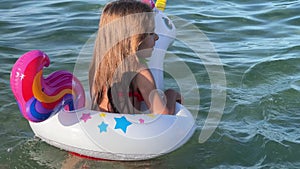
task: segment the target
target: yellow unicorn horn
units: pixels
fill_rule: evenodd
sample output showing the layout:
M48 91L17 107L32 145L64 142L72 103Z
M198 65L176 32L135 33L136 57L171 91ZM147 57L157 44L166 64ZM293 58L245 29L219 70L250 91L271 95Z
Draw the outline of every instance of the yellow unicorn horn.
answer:
M166 6L167 0L157 0L155 5L157 9L158 9L162 11L164 11Z

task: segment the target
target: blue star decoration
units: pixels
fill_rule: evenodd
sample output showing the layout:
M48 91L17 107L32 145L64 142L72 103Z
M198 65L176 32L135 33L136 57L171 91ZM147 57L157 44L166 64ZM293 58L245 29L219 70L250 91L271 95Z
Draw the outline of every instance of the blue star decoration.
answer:
M108 132L107 131L108 124L104 123L103 121L100 125L98 125L99 130L100 128L100 133L104 132Z
M113 129L120 129L125 133L126 133L127 127L132 124L132 123L127 120L123 115L121 118L114 118L116 122L115 128Z

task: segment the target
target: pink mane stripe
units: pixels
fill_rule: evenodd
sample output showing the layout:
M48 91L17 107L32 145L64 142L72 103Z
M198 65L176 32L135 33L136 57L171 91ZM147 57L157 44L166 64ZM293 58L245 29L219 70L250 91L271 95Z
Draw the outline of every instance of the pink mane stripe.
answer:
M20 110L22 114L26 119L34 122L38 122L46 120L54 111L57 111L63 107L62 102L66 100L67 108L74 109L83 108L85 105L85 93L83 88L79 80L69 72L65 71L57 71L51 74L47 78L43 78L43 68L49 66L50 62L49 57L43 52L38 50L34 50L26 53L19 58L14 65L12 69L11 74L10 84L14 95L17 101ZM33 90L35 94L38 94L37 97L33 96ZM39 98L45 102L41 102L36 99ZM63 92L60 94L58 93Z

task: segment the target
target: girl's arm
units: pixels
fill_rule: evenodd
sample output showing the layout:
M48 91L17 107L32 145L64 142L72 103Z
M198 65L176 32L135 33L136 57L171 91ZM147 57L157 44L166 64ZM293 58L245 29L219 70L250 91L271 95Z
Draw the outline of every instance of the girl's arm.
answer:
M181 96L175 91L171 89L168 90L164 92L165 96L165 100L160 93L156 88L154 79L150 71L146 69L145 69L143 70L137 74L136 79L136 84L143 97L145 102L151 113L158 114L174 114L176 101L178 100L181 101Z

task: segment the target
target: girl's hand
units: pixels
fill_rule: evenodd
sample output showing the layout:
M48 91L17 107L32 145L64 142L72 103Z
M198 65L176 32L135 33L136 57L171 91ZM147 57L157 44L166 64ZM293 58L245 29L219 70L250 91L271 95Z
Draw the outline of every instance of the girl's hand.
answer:
M176 91L172 89L169 89L165 91L165 95L171 97L175 98L175 101L181 104L183 104L184 99L183 98L180 93L179 93Z
M184 100L181 94L177 92L175 93L177 93L176 102L181 103L179 104L183 104Z

